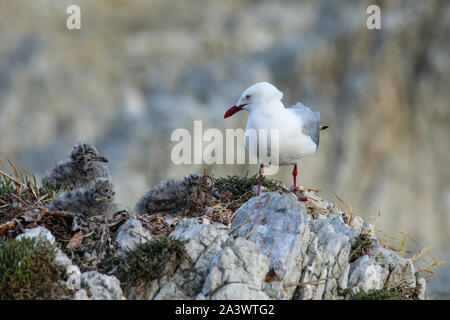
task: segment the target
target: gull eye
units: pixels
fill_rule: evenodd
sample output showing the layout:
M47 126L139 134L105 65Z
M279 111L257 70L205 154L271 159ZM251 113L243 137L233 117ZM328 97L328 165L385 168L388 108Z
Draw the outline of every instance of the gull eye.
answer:
M248 101L250 99L251 95L246 95L245 97Z

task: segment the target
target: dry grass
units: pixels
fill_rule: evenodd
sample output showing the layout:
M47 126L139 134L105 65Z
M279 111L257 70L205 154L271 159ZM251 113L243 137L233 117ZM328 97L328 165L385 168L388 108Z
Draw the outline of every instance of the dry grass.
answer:
M400 257L412 260L417 270L416 276L425 278L428 282L432 280L434 276L434 269L445 264L445 261L440 261L433 256L430 251L431 251L432 246L423 247L415 240L411 236L404 232L398 232L402 235L401 238L389 236L382 231L375 228L382 216L380 211L376 217L370 216L370 221L374 228L376 237L383 248L389 249L397 253ZM341 198L335 194L338 200L343 204L351 218L356 214L353 212L352 207Z

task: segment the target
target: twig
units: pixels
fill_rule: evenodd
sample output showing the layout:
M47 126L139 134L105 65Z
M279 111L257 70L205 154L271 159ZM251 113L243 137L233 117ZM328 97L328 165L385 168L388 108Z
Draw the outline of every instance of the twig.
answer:
M0 169L0 174L1 174L9 179L13 181L17 184L28 189L28 186L27 186L18 180L11 176L1 170Z
M131 232L132 232L143 238L148 239L146 240L150 240L151 239L146 236L134 230L131 230Z
M250 220L248 217L244 222L239 225L232 230L227 233L230 234L230 235L241 227L247 223L251 222L250 221Z
M249 239L248 238L257 228L259 224L260 224L264 217L271 203L273 198L270 198L270 199L267 204L263 213L264 214L261 214L260 218L249 233L246 234L245 239Z
M15 194L11 194L12 196L13 197L23 204L23 205L27 206L28 205L25 201Z
M324 278L326 279L318 279L314 281L305 282L293 283L289 283L283 284L283 287L287 287L300 286L313 285L317 285L321 284L318 282L322 281L326 281L330 279Z

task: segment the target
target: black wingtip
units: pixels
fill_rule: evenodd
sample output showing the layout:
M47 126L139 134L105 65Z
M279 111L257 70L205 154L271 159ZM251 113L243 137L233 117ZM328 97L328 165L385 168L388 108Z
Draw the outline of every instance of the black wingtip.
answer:
M320 130L324 130L330 127L328 126L324 125L326 126L322 126L321 125Z

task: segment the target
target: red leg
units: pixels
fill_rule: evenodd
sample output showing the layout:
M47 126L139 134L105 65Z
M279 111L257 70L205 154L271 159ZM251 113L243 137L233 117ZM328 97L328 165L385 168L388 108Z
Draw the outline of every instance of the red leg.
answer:
M264 173L263 166L264 168L263 164L260 165L259 174L259 180L257 194L258 195L260 194L260 190L263 174Z
M294 186L293 191L295 194L296 189L296 185L297 171L297 164L295 164L294 167L292 174L293 176Z
M296 165L295 163L294 168L292 173L294 181L294 186L293 191L296 196L297 196L296 184L297 172L297 163ZM307 199L303 194L303 191L301 191L299 196L298 197L299 200L304 202L308 200Z

